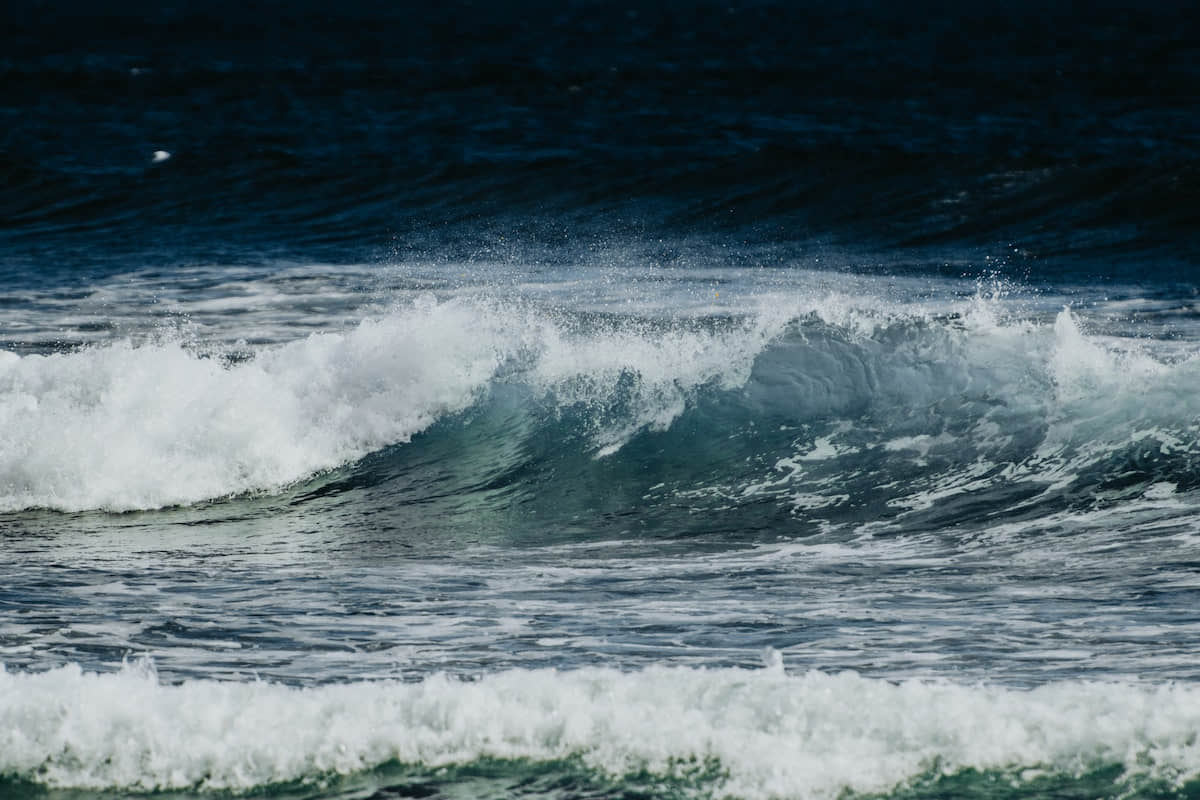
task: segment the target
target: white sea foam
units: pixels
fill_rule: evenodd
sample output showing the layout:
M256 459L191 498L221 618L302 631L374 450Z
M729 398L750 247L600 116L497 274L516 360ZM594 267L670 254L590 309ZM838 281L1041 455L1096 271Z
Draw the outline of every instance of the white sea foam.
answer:
M175 342L136 345L128 341L63 354L20 356L0 351L0 511L27 508L130 510L186 504L248 491L274 489L411 438L442 416L468 408L487 388L502 365L511 365L521 380L565 405L581 404L599 412L618 395L624 377L632 377L633 397L618 419L598 420L592 435L599 453L612 452L643 427L664 428L684 410L690 391L711 380L730 386L746 381L755 356L788 319L759 319L726 333L688 329L573 332L546 314L479 301L455 300L440 303L428 296L348 331L320 333L290 343L262 348L252 359L229 365Z
M407 440L441 415L468 407L506 356L507 341L497 319L454 304L438 305L431 300L341 334L320 334L259 352L251 361L230 365L201 356L178 343L135 345L128 342L49 356L4 354L0 362L0 509L40 506L62 509L138 509L193 502L249 490L273 488L360 457L383 446Z
M491 674L471 683L437 675L418 683L358 683L299 689L270 684L197 681L162 686L145 668L100 675L71 666L37 674L0 672L0 772L53 786L145 790L185 788L243 790L275 782L318 779L333 773L352 773L392 761L435 767L485 758L547 760L576 757L594 769L617 776L643 770L667 777L688 763L716 761L722 774L709 788L716 796L834 798L847 790L878 793L930 773L1033 767L1072 774L1101 765L1122 764L1127 772L1180 781L1200 771L1200 688L1178 685L1060 683L1029 690L911 681L896 683L845 674L786 675L777 659L764 670L655 668L633 673L594 668L567 672L517 670Z

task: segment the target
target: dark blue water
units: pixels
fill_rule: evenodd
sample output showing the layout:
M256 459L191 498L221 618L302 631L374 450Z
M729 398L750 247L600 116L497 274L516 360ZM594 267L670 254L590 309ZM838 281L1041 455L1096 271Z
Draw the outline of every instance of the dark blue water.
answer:
M662 237L712 236L723 244L806 245L979 257L1017 247L1015 274L1053 281L1069 261L1083 275L1142 276L1149 256L1156 274L1183 278L1196 252L1196 38L1187 5L1101 6L1084 13L1069 3L952 11L932 3L896 9L858 2L841 9L772 3L629 6L527 3L515 8L453 2L432 10L401 4L350 3L336 9L294 3L137 5L118 10L18 3L6 40L3 69L5 251L41 273L69 252L95 271L112 258L141 265L256 259L394 260L415 255L463 258L505 239L557 248L625 236L647 246ZM171 152L170 162L152 163L155 150Z
M0 63L0 795L22 797L207 796L264 792L289 797L1191 797L1199 776L1200 318L1194 272L1200 256L1200 30L1186 5L991 5L633 4L190 3L109 7L19 2L7 10Z

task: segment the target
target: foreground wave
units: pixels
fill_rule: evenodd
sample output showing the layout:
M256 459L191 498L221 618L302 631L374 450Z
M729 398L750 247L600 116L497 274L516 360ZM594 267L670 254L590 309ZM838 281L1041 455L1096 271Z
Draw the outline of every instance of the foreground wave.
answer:
M530 476L553 471L579 481L598 459L626 460L645 475L640 497L703 507L765 501L791 511L844 507L853 496L877 518L927 509L948 498L1000 489L1009 510L1050 499L1056 511L1082 497L1168 496L1200 484L1196 443L1200 362L1153 356L1137 347L1088 337L1068 309L1050 323L1006 318L981 299L959 312L934 315L827 295L805 300L763 300L744 316L663 320L563 312L477 300L420 300L344 332L323 333L232 358L173 341L137 344L128 341L47 356L0 353L0 509L152 509L286 487L424 434L455 437L474 425L494 451L476 458Z
M276 684L195 681L163 686L146 663L128 666L118 673L95 674L70 666L41 673L0 673L0 775L24 785L134 791L200 790L246 792L274 786L322 784L384 767L430 778L444 768L509 762L508 770L530 774L548 768L581 771L590 781L623 780L668 784L703 796L832 798L846 793L886 793L976 772L1002 773L1013 784L1100 774L1110 787L1176 789L1200 773L1200 690L1187 686L1065 682L1024 690L935 682L870 680L852 673L788 675L770 652L765 670L656 668L631 673L595 668L564 672L512 670L466 682L437 674L417 683L376 682L294 688Z

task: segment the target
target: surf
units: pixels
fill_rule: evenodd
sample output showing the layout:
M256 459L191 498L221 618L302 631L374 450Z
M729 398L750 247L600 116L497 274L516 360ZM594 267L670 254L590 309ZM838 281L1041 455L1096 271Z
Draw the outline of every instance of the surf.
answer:
M578 764L596 777L665 782L705 797L822 798L891 792L909 784L996 770L1020 784L1048 774L1077 775L1112 767L1112 785L1129 790L1154 781L1176 786L1195 779L1200 763L1194 732L1200 723L1200 694L1191 686L1066 681L1025 689L914 680L893 682L844 673L787 673L772 652L764 669L650 667L633 673L597 667L568 670L507 670L465 680L434 674L418 682L360 682L301 688L262 682L236 683L197 679L173 685L159 683L151 662L134 662L117 672L93 673L72 665L37 673L0 673L0 775L42 787L145 792L253 792L290 785L316 785L396 764L428 777L473 764Z
M1064 308L1051 318L1020 316L981 296L943 314L832 294L788 297L762 296L743 314L662 317L592 312L486 298L420 296L346 329L258 347L243 355L179 338L129 339L52 354L0 353L0 509L130 511L189 505L234 497L309 490L378 469L394 474L434 452L480 470L465 485L513 486L530 494L539 476L555 475L560 489L601 485L625 473L620 498L694 509L771 505L782 518L820 509L822 519L862 517L864 507L883 521L992 492L1008 510L1076 508L1086 491L1102 499L1185 492L1197 485L1200 368L1194 359L1157 356L1140 343L1088 336L1077 313Z

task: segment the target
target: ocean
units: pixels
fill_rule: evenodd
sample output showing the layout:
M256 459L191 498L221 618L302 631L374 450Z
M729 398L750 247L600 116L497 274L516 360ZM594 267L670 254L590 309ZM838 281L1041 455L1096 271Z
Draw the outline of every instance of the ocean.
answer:
M1186 4L779 2L206 2L95 4L14 0L0 32L0 798L524 798L540 800L789 800L1200 797L1200 17Z

